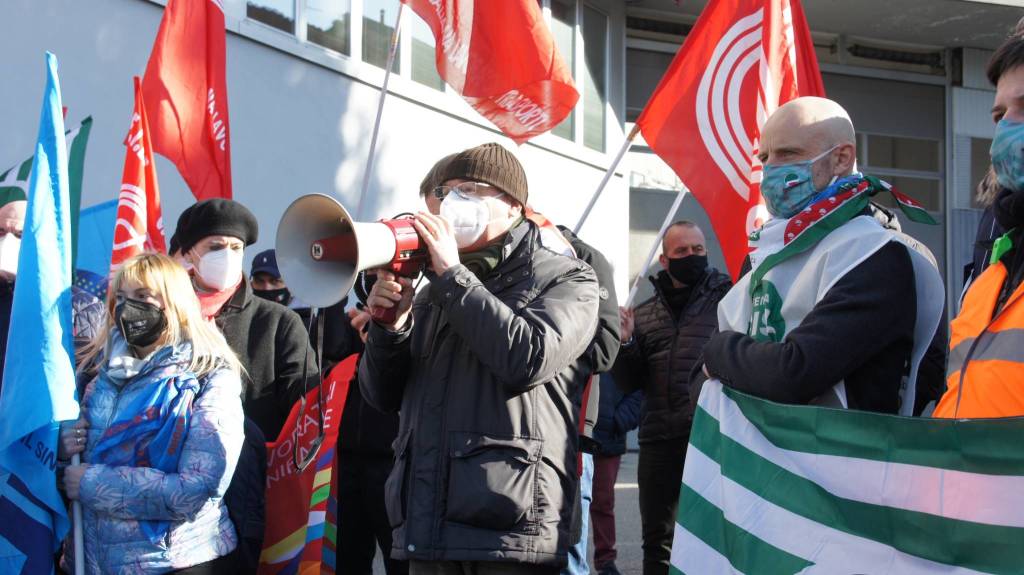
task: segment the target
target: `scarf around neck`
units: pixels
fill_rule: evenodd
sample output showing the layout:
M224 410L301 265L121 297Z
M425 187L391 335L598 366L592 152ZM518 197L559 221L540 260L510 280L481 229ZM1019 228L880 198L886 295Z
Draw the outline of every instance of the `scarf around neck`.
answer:
M525 218L521 216L510 228L508 232L476 251L459 254L460 262L468 268L481 282L492 273L502 260L505 243L512 231L524 222Z
M889 192L896 201L902 212L911 220L922 224L937 225L935 221L920 204L896 190L888 183L874 177L857 173L839 179L813 198L805 209L788 219L771 219L761 228L752 233L749 240L752 251L750 257L752 266L750 292L752 296L760 292L762 280L769 270L788 259L811 249L823 238L858 215L868 207L871 197L880 192Z
M217 292L209 292L204 290L196 284L193 278L193 284L195 288L195 292L201 305L201 312L204 318L208 320L216 316L222 308L241 287L241 282L245 280L244 275L234 287Z
M194 402L200 390L200 385L195 375L184 369L193 354L189 343L161 348L145 359L133 358L119 334L109 347L111 352L107 367L100 372L100 377L121 389L141 378L142 389L133 395L118 411L91 451L90 461L114 467L147 467L167 473L177 472L183 445L187 438ZM164 538L172 522L166 520L138 520L140 526L151 542L158 543Z

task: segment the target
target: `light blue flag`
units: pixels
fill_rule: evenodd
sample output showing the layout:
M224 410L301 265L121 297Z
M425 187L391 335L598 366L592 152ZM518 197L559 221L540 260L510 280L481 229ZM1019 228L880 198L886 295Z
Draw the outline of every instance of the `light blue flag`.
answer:
M31 575L54 572L53 555L69 528L67 512L56 486L56 464L59 421L77 419L80 410L75 397L71 304L71 235L68 166L56 56L46 53L47 75L37 146L28 189L28 205L18 265L0 400L0 573Z

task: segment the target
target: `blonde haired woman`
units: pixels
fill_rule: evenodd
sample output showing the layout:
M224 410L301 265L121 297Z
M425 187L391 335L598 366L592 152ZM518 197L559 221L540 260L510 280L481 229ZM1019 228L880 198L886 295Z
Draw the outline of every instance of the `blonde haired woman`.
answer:
M84 513L86 572L99 574L146 573L232 573L235 569L232 555L238 540L222 498L230 482L243 441L243 419L239 362L215 326L204 320L187 273L169 257L159 254L144 254L126 261L116 274L109 289L106 324L82 354L80 366L95 366L97 373L85 389L82 400L83 416L78 422L61 430L62 458L82 451L84 464L66 467L62 484L68 499L81 501Z

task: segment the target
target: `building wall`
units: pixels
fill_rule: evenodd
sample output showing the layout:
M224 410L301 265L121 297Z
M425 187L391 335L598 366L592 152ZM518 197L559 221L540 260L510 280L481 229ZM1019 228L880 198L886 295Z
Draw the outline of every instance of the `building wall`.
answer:
M383 73L381 69L331 53L246 19L243 0L227 0L227 70L235 199L249 206L260 221L260 239L247 256L273 246L280 213L298 196L315 192L332 194L348 207L357 205ZM123 142L132 108L132 75L143 73L162 13L161 4L144 0L7 0L0 20L0 76L6 79L0 94L0 124L6 128L0 142L0 170L31 155L35 142L44 78L43 54L47 49L58 55L62 90L70 127L92 114L94 125L87 152L82 207L114 199L118 193L124 158ZM492 140L516 148L454 93L441 93L412 82L407 75L391 77L392 96L387 98L364 217L371 219L419 209L418 184L435 160L449 153ZM515 150L527 170L532 204L555 222L573 226L604 173L611 156L547 134ZM581 233L583 238L602 250L617 267L618 289L625 289L628 236L628 193L624 177L615 175ZM589 2L609 15L608 64L607 146L613 153L622 140L624 52L624 15L621 3L610 0ZM172 164L158 156L157 165L168 237L180 212L194 200Z

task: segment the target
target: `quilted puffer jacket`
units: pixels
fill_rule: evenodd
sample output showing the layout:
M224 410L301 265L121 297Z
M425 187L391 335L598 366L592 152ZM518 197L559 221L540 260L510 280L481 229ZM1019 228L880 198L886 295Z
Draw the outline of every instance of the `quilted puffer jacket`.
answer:
M81 461L89 465L80 485L80 499L83 509L86 571L91 574L143 574L162 573L210 561L234 551L237 543L236 533L222 499L231 480L243 440L243 420L240 377L228 370L218 370L202 376L176 473L165 473L149 467L113 467L93 462L92 451L110 423L126 417L120 410L149 387L169 378L194 378L185 368L193 350L188 343L175 347L169 346L157 351L131 377L121 377L104 362L98 374L86 387L82 403L89 425L86 448ZM171 525L162 541L153 543L139 525L139 519L171 521ZM114 331L110 357L128 355L120 333Z
M622 346L612 372L617 384L626 391L644 390L644 398L638 437L640 443L688 438L694 410L690 400L689 381L690 372L700 359L704 345L717 329L717 305L732 286L729 277L710 267L702 280L694 287L689 300L678 317L673 314L662 291L662 286L667 277L661 272L661 281L651 278L656 290L655 296L637 306L635 312L634 344Z

